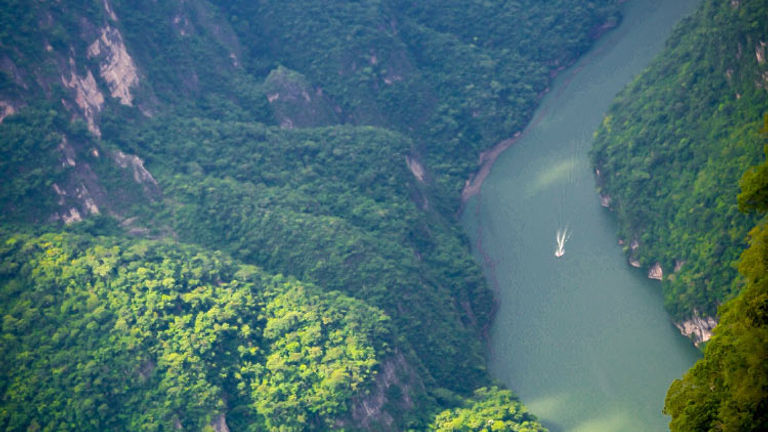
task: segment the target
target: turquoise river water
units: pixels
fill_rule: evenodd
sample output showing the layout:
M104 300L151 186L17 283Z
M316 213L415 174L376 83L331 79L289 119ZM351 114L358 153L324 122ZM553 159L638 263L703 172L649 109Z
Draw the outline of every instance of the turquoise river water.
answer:
M493 376L513 389L552 432L666 431L669 419L662 414L665 393L672 380L681 376L700 354L674 327L663 309L660 282L646 278L646 271L630 267L617 242L615 217L601 206L588 156L593 136L615 94L643 70L663 47L675 23L695 9L698 0L630 0L624 4L624 18L620 26L605 35L576 65L561 73L542 102L533 122L518 140L498 158L480 193L469 200L463 214L463 223L488 278L497 290L500 305L490 336L490 368ZM554 257L556 231L567 227L570 233L562 258Z

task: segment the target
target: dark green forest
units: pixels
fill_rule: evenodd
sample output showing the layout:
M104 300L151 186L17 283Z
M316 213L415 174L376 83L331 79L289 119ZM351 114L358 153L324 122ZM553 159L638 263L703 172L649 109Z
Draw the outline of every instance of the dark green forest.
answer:
M494 310L494 299L456 221L461 186L475 170L478 153L523 129L554 75L584 53L598 36L620 22L617 1L429 1L373 0L345 2L82 0L67 2L0 0L0 309L4 366L0 372L0 429L11 430L480 430L544 431L512 393L493 382L486 371L484 338Z

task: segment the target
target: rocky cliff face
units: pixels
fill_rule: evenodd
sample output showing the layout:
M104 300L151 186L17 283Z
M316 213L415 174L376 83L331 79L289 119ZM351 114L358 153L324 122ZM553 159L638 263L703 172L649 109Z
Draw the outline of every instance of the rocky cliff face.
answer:
M675 325L683 335L690 338L694 344L698 347L703 343L708 341L712 336L712 332L718 322L712 317L702 317L697 313L689 319L675 324Z
M99 74L106 81L112 97L118 99L122 105L132 106L134 96L131 92L139 83L137 68L132 58L128 53L121 33L116 29L108 25L101 29L101 36L89 46L87 52L89 58L97 59L99 63Z
M60 144L49 152L50 159L59 161L59 166L37 167L52 172L45 197L52 204L40 206L51 210L42 220L74 223L90 215L106 214L123 218L131 217L123 211L133 202L156 200L160 195L160 186L138 156L106 147L101 141L104 117L148 117L169 101L167 92L158 97L154 89L168 90L177 95L194 87L198 91L203 90L198 83L187 87L169 87L166 82L198 81L196 70L189 70L183 62L170 63L165 82L152 60L168 48L162 45L143 45L141 14L129 9L126 17L107 0L103 0L81 10L54 4L38 4L33 7L18 8L16 20L38 28L36 32L25 32L22 25L0 45L0 123L4 122L34 101L49 100L51 112L63 112L74 122L82 120L89 134L81 134L62 124L48 126L47 133L60 136ZM217 58L199 67L238 68L241 49L231 28L213 13L210 5L203 1L173 2L167 21L153 30L158 35L177 34L182 40L203 34L222 48ZM154 78L154 83L145 82L147 72ZM193 53L185 53L190 59ZM15 167L23 171L29 168Z

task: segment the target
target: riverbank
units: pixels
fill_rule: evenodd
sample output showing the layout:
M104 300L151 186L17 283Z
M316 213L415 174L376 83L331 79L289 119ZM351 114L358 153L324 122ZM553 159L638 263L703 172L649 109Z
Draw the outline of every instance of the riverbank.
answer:
M461 218L477 257L499 297L499 307L490 334L490 369L493 375L516 392L552 432L568 431L611 432L619 430L664 430L668 421L661 413L667 386L699 357L699 352L676 330L665 311L657 282L630 268L616 240L615 219L600 204L587 154L594 132L616 93L660 51L675 22L694 8L697 1L634 0L624 5L626 11L621 25L598 42L594 49L555 80L528 127L518 136L502 141L479 157L480 169L466 184L462 196L466 206ZM560 258L553 257L554 235L564 225L573 233L566 254Z
M512 138L506 139L500 142L490 149L480 153L478 160L479 169L467 179L461 194L461 202L463 206L469 199L479 193L486 178L490 172L497 158L517 140L522 134L518 131Z

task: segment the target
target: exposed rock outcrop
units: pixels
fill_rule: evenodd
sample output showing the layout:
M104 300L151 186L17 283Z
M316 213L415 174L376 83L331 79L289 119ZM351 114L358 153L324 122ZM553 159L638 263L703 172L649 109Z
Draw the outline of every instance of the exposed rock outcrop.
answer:
M118 30L109 25L102 29L100 37L88 47L88 57L99 59L99 75L107 82L111 96L119 99L121 104L129 106L133 105L133 95L130 90L137 86L139 82L136 66L132 58L128 53L121 34Z
M16 109L11 103L4 101L0 100L0 124L7 117L16 113Z
M65 211L60 214L60 218L64 221L64 223L68 225L75 222L81 221L82 217L79 212L75 207L73 207Z
M632 267L639 268L641 267L641 263L635 256L635 252L639 247L639 243L636 239L632 239L629 245L630 252L628 258L628 262Z
M50 218L53 220L61 220L68 224L82 220L84 216L91 214L96 215L100 214L100 210L96 202L98 198L94 196L85 184L81 183L70 190L62 187L55 183L51 186L58 197L58 205L65 207L62 211L56 213ZM98 195L103 195L103 191L99 191Z
M78 160L78 153L66 136L63 136L57 148L60 154L60 164L67 174L59 183L53 183L51 187L56 195L56 202L60 209L49 217L51 221L61 220L66 224L77 222L88 216L101 214L102 207L109 209L109 195L86 160Z
M697 347L711 338L713 330L717 324L717 321L712 316L705 317L701 317L698 311L694 310L693 316L687 320L675 324L682 334L692 340Z
M75 102L82 112L87 124L89 131L95 135L100 137L100 131L96 125L95 119L97 114L101 111L105 100L103 95L99 89L94 77L90 70L83 76L78 76L75 71L75 61L71 57L69 61L70 67L70 76L68 79L65 75L61 75L61 80L65 87L75 90Z
M112 21L118 21L118 19L111 6L108 0L104 0L103 3L105 12L106 12L109 17Z
M610 208L610 207L612 200L611 196L607 194L602 194L601 192L600 197L601 206L606 208Z
M410 156L406 156L406 163L409 169L414 176L420 182L424 183L425 179L425 171L423 165L419 161L419 160L415 158Z
M62 156L62 166L67 167L65 166L74 167L77 165L76 160L76 154L74 149L69 143L65 135L57 148L60 152Z
M649 269L648 274L648 278L658 280L662 280L663 276L663 270L660 264L660 263L657 262Z
M50 186L56 197L56 204L59 208L49 216L49 221L62 221L67 224L77 222L91 215L96 215L104 213L120 217L132 202L157 198L161 194L156 180L144 167L141 158L120 152L110 153L114 173L121 178L117 186L104 184L89 164L101 157L98 148L82 149L82 143L71 142L64 136L58 147L60 154L60 164L64 171L62 178ZM127 227L133 231L140 230L140 227ZM129 179L133 179L136 185L132 185Z
M151 174L144 166L144 161L140 158L138 156L126 154L120 151L112 152L112 158L121 168L128 169L132 171L134 181L143 186L146 192L157 193L159 192L158 183Z

